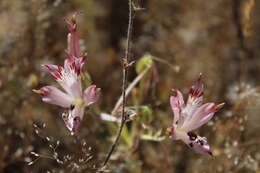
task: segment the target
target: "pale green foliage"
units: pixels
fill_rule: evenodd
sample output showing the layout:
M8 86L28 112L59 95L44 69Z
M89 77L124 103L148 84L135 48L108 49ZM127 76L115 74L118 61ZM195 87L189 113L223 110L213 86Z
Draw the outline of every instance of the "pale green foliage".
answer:
M144 55L141 59L140 57L140 59L137 63L135 69L136 69L136 73L139 74L144 70L147 68L151 68L153 64L152 56L149 54Z

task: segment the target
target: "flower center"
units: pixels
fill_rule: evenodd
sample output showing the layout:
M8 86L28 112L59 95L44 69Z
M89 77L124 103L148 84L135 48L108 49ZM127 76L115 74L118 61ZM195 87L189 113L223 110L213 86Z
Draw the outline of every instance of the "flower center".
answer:
M176 136L180 136L187 133L184 129L178 128L176 128L175 133Z
M187 131L184 129L180 128L176 128L173 135L176 140L181 139L185 139L189 136L187 136Z
M75 103L73 104L80 106L84 106L84 104L85 104L83 99L80 97L76 97L73 102Z

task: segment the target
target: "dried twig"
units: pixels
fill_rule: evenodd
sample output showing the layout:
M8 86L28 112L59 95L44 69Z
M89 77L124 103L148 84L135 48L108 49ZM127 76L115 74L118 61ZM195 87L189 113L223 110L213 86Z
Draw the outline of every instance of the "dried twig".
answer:
M126 100L126 92L127 82L127 78L129 63L130 48L130 44L132 29L133 20L132 17L132 0L128 0L129 10L129 18L127 34L127 40L125 52L125 55L123 59L123 77L122 92L123 100L122 107L121 122L120 126L118 129L117 135L115 140L112 145L107 155L103 164L103 166L106 166L114 150L118 143L119 139L121 135L122 130L125 124L126 118L125 112Z

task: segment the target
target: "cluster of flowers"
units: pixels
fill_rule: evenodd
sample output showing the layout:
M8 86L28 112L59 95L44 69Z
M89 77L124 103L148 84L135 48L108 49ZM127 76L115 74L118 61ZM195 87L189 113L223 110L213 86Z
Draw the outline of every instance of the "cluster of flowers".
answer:
M99 90L95 85L91 85L83 91L81 80L81 75L83 71L83 66L85 62L85 58L80 51L79 39L77 33L77 27L76 18L77 14L75 14L70 21L66 21L69 30L68 39L67 58L64 63L64 67L55 65L43 65L49 70L51 74L64 90L64 92L53 86L45 86L38 90L32 90L41 95L44 102L60 106L68 109L68 113L63 115L63 119L67 128L74 133L77 129L83 117L85 108L86 107L96 102L99 96ZM206 138L199 136L192 132L194 130L200 127L209 121L213 117L214 113L221 109L224 104L220 104L210 103L202 104L203 100L203 94L204 86L201 74L195 84L190 89L187 104L185 105L182 94L179 90L173 90L175 95L170 97L170 102L174 115L172 126L167 129L168 135L174 140L181 140L197 153L208 155L212 155Z

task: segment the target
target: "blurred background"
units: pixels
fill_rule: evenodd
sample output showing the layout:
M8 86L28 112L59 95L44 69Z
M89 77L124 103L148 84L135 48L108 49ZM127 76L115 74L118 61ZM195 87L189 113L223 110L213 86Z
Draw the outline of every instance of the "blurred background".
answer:
M128 97L127 108L137 113L137 118L127 123L116 151L113 155L107 170L120 173L159 172L171 173L246 172L259 173L260 150L259 146L260 116L260 97L259 93L260 75L260 1L252 0L217 0L213 1L195 0L134 0L134 6L146 9L134 13L134 21L131 60L136 61L129 72L129 83L139 75L138 64L146 66L148 62L141 62L142 57L149 57L149 70ZM102 162L116 134L118 123L105 121L100 118L100 112L110 113L121 94L121 86L122 76L121 59L124 55L128 17L128 4L125 0L0 0L0 7L0 137L0 172L6 173L49 172L53 173L72 172L97 172L97 168ZM85 114L84 119L76 135L70 135L61 118L62 108L42 102L40 97L31 91L35 88L39 88L45 85L56 85L49 73L40 66L45 63L62 64L65 58L67 29L63 19L70 18L76 10L84 13L78 17L79 32L82 50L88 53L85 68L91 76L94 84L101 88L101 98ZM165 129L172 124L172 113L169 103L172 88L178 88L186 94L200 73L203 74L206 87L205 92L205 102L212 101L217 103L226 102L225 106L209 123L198 130L199 134L207 137L215 157L211 158L196 154L181 142L165 138Z

